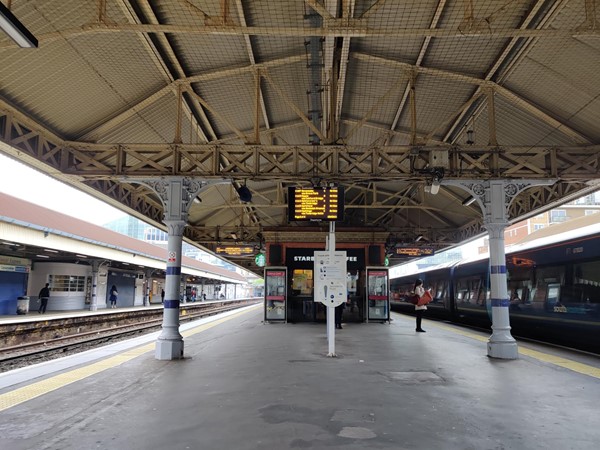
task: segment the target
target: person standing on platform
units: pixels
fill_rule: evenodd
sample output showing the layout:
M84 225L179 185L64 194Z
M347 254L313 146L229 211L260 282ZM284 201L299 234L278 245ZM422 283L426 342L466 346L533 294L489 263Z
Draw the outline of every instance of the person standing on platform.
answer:
M110 300L110 307L112 308L116 308L118 293L117 289L115 285L114 285L111 287L109 300Z
M161 291L161 303L165 304L164 303L165 292L163 288Z
M416 332L426 332L421 328L422 317L425 310L427 310L427 305L421 305L415 304L416 320ZM423 285L423 281L420 279L416 279L414 287L414 294L420 298L424 295L425 291Z
M335 327L338 329L343 329L342 326L342 321L343 311L345 307L345 303L341 303L341 304L335 307Z
M42 314L46 312L47 304L50 296L49 283L46 283L45 286L40 291L38 296L40 300L40 306L38 311L41 315Z

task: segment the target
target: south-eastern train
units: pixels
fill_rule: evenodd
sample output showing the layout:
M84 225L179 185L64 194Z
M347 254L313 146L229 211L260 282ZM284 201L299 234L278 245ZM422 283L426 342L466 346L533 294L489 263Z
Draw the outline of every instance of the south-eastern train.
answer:
M506 257L510 323L514 336L529 338L600 354L600 234L597 223L550 236L546 236L507 248ZM482 257L434 267L414 274L391 279L391 309L400 312L414 312L414 306L406 301L417 277L422 279L426 289L431 289L433 300L428 306L427 316L482 327L491 327L490 282L489 257Z

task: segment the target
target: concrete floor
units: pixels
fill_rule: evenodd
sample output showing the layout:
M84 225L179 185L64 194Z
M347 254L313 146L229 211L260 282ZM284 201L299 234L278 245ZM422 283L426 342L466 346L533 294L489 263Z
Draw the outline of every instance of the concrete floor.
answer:
M596 449L600 444L600 384L597 377L578 373L545 360L527 356L511 361L490 360L486 355L485 335L425 320L426 333L414 333L414 318L393 314L394 321L389 324L348 324L336 332L336 358L326 358L327 344L324 324L262 324L262 308L251 308L246 312L227 316L226 322L188 331L195 334L185 338L185 360L157 361L151 349L80 379L75 370L87 366L60 367L63 378L73 376L69 383L0 412L0 449L332 449ZM46 372L33 380L2 388L0 395L43 388L30 382L48 382L60 375ZM584 358L583 364L596 369L600 366L597 358ZM561 357L577 356L562 351Z

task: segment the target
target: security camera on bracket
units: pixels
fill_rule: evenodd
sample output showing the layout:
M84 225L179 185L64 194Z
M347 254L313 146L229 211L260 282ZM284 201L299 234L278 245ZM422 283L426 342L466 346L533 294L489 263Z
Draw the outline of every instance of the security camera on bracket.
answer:
M425 191L435 196L439 191L440 185L442 180L444 176L444 169L441 167L436 167L424 170L422 173L427 173L432 175L432 180L431 185L425 186Z

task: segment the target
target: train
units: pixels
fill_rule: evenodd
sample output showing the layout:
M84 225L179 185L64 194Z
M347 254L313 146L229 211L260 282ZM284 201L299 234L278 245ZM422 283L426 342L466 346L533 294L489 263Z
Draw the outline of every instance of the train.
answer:
M589 226L572 225L565 231L556 234L544 233L527 241L508 247L506 251L506 261L510 324L513 336L526 338L588 352L600 354L600 235L598 222L588 220ZM390 304L393 311L405 313L414 313L414 305L408 302L416 277L423 280L425 289L431 289L433 300L428 306L427 317L483 328L491 328L491 313L490 264L488 254L429 268L414 274L401 276L390 280Z

